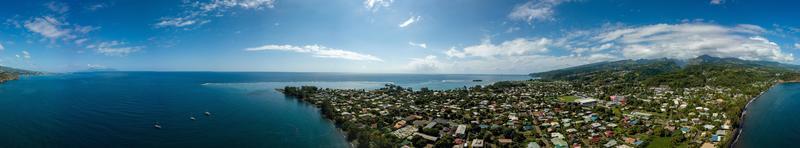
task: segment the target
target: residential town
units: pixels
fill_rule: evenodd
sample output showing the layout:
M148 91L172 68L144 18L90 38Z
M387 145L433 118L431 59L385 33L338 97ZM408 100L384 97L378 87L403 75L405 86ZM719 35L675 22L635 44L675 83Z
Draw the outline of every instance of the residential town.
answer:
M634 147L727 147L733 139L740 112L745 103L770 87L775 82L754 82L747 88L704 87L672 88L667 86L651 87L633 86L617 92L609 92L601 86L562 81L531 80L499 82L492 85L446 90L432 90L425 88L418 90L388 84L383 88L374 90L354 89L323 89L310 86L280 88L285 94L320 107L322 112L344 131L354 147L446 147L450 148L481 147L525 147L529 148L548 147L562 148L597 147L615 147L619 148Z

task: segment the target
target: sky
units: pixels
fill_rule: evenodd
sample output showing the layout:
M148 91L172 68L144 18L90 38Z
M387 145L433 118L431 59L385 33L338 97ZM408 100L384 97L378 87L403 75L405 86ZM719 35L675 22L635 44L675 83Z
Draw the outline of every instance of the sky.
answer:
M31 0L27 1L4 1L0 8L0 65L47 72L70 72L96 68L109 68L128 71L278 71L301 72L514 74L546 71L597 62L630 59L674 58L685 59L705 55L798 64L800 53L800 13L796 9L800 1L728 0L681 0L659 1L624 0L428 0L421 1L401 0L179 0L44 1Z

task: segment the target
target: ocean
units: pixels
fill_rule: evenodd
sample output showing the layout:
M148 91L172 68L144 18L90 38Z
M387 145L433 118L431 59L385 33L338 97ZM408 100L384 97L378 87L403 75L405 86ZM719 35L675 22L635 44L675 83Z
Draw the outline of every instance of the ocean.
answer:
M342 135L330 121L324 119L313 106L285 96L274 90L285 86L313 85L331 88L356 88L371 89L383 87L387 83L418 89L425 86L434 89L447 89L478 85L485 85L504 80L526 80L532 78L525 75L445 75L397 74L315 73L264 72L92 72L23 77L19 80L0 84L0 147L210 147L348 147ZM154 128L154 122L160 123L161 129ZM205 116L202 112L210 112L211 116ZM477 79L484 81L478 82L471 81Z
M742 147L746 148L753 147L798 147L796 142L800 141L800 118L798 118L800 114L800 83L783 83L775 86L767 91L763 95L753 102L747 110L744 123L744 127L737 143L735 147Z

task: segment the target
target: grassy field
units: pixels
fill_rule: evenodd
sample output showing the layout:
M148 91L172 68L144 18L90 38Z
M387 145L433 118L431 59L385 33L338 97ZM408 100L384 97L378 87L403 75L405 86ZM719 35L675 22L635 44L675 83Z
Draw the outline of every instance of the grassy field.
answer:
M677 145L673 145L670 137L658 137L651 139L653 141L649 141L649 143L647 146L647 148L687 148L690 146L685 142L680 144L676 146Z
M558 97L560 101L565 102L573 102L578 99L580 98L576 96L560 96L562 97Z
M647 148L669 148L673 147L670 137L656 137L658 138L653 138L647 146Z

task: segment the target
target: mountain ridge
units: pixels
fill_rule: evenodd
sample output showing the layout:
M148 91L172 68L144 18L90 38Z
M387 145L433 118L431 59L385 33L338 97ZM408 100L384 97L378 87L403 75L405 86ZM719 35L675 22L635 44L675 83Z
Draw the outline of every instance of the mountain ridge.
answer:
M756 80L796 81L800 79L800 65L796 65L767 61L756 61L744 60L736 58L722 58L705 55L683 60L666 58L611 61L594 63L567 68L543 72L529 74L530 76L537 77L546 80L556 80L577 81L595 83L633 83L640 82L645 85L652 86L664 85L683 86L724 85L722 86L743 85L746 83L741 80Z

